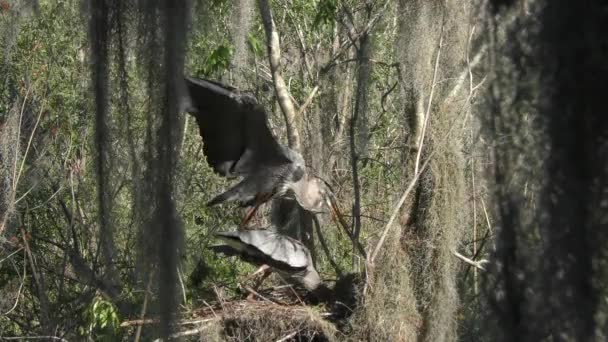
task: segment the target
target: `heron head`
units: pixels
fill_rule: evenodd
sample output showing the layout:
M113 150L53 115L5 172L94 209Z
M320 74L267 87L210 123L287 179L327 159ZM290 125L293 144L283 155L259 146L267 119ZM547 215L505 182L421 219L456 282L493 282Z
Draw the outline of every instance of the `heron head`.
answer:
M328 186L322 179L315 177L310 177L307 183L305 191L303 200L301 204L305 209L314 213L325 213L331 210L332 208L330 204L331 202L330 197L332 196L332 192Z

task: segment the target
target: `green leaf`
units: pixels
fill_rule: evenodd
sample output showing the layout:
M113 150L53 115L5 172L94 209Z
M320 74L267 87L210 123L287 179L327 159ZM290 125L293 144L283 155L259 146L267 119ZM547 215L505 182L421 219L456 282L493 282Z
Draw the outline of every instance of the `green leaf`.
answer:
M313 29L318 29L324 25L333 25L336 19L337 8L337 4L335 0L321 0L318 4L317 9L317 13L314 20L313 25Z

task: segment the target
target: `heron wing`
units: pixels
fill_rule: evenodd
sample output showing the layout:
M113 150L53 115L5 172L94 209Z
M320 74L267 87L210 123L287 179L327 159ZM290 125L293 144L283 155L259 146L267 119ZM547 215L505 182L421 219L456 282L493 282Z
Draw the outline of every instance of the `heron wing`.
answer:
M236 239L246 246L251 246L276 262L283 263L293 268L307 268L310 262L310 254L307 248L300 242L296 240L269 230L248 230L246 231L225 232L217 233L219 237L224 239L228 244L232 239L232 245L240 250L245 250L245 246L239 247L234 246L234 240Z
M278 166L292 162L273 136L267 123L266 113L252 96L241 93L234 88L215 82L202 79L187 77L186 82L190 99L189 111L196 119L204 144L204 152L210 165L216 172L225 177L244 176L260 169Z

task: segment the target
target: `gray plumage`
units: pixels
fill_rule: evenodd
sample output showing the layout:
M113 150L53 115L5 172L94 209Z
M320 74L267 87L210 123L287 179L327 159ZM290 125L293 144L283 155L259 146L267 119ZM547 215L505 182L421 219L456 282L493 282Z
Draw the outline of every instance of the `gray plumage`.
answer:
M285 146L280 145L273 136L267 123L266 113L253 96L239 92L235 88L212 81L186 77L187 95L183 102L186 110L196 118L204 144L203 150L209 164L219 175L229 178L242 177L241 181L223 193L213 198L207 205L212 205L228 201L236 201L245 206L252 205L256 208L260 204L269 200L275 196L293 196L304 209L315 212L323 212L329 209L333 210L329 189L323 181L316 177L311 177L307 172L305 163L301 155Z
M225 245L217 245L209 247L217 253L221 253L230 256L238 256L246 261L259 266L266 264L281 274L297 281L310 291L317 289L322 283L321 279L312 262L310 251L300 242L287 236L278 233L269 228L262 230L251 230L224 232L216 233L216 236L225 242Z

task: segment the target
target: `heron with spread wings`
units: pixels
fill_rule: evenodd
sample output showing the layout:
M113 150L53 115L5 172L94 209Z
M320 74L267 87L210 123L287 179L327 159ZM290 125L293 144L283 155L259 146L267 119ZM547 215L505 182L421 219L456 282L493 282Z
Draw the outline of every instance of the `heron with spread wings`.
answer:
M248 222L261 204L268 201L274 197L285 196L293 197L306 210L317 213L331 210L336 217L340 215L332 193L326 183L319 178L309 174L302 156L297 152L278 143L272 134L267 122L266 112L253 96L241 92L235 88L212 81L190 77L186 77L188 96L186 111L192 114L196 119L204 145L203 150L209 164L217 174L227 178L241 177L240 182L210 200L206 205L213 205L229 201L236 201L242 206L251 206L241 225L243 226Z

